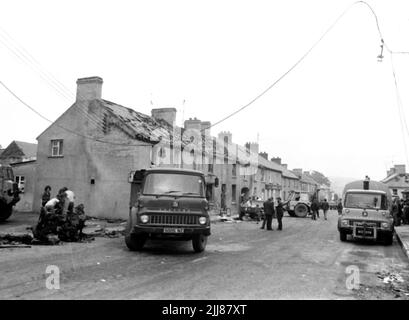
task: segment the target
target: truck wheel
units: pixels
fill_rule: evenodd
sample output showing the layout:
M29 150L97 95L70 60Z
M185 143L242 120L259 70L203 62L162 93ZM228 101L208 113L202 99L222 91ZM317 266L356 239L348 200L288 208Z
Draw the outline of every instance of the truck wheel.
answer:
M298 217L302 217L302 218L306 217L308 213L308 209L307 205L303 204L304 203L298 203L294 209L295 215Z
M3 203L3 202L0 201L0 222L3 222L9 218L13 212L13 207Z
M340 239L340 241L344 242L347 241L347 234L345 232L341 231L339 231Z
M127 225L125 231L125 243L129 250L134 251L138 251L142 249L146 241L146 236L140 235L136 235L131 233L132 229L132 223L130 219L128 219Z
M393 233L389 233L391 234L386 234L384 240L385 245L392 245L393 243Z
M202 234L197 234L199 235L194 235L192 239L192 243L194 251L198 253L204 251L207 243L207 236L206 236Z
M129 234L125 235L125 242L128 248L132 251L139 251L143 248L146 241L146 236L132 234Z

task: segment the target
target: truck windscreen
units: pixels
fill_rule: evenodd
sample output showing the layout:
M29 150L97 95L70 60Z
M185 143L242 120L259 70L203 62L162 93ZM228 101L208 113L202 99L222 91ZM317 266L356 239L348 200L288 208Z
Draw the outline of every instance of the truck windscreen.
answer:
M204 182L202 178L197 175L193 175L173 173L151 173L146 176L143 191L143 195L173 195L198 196L204 196Z
M387 210L386 197L387 196L379 194L359 193L347 193L345 197L345 208L349 208L372 209L376 209Z

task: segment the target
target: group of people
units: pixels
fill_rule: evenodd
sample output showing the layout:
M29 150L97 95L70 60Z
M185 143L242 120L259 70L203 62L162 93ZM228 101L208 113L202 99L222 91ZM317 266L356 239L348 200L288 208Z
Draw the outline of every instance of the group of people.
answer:
M394 224L395 226L399 226L402 224L409 224L409 200L408 198L404 199L399 199L399 197L395 197L392 204L392 212L394 220Z
M320 204L317 199L313 199L311 205L311 220L315 220L320 217L319 212L320 209L322 209L324 217L324 220L327 220L327 214L330 207L329 203L328 203L327 199L324 199ZM338 214L342 214L342 205L341 198L337 204L337 208Z
M264 211L264 219L262 224L261 229L264 229L266 227L267 230L273 230L272 225L273 218L276 218L277 220L278 225L277 230L282 230L283 226L282 225L282 220L284 212L283 204L282 204L280 196L276 199L278 204L276 206L272 197L268 199L263 203Z
M44 207L46 211L48 211L55 208L57 205L64 206L65 203L67 203L68 210L72 211L74 204L75 196L74 192L70 190L66 187L64 187L59 190L57 195L53 198L51 198L51 187L47 185L44 190L44 192L42 196L42 207Z

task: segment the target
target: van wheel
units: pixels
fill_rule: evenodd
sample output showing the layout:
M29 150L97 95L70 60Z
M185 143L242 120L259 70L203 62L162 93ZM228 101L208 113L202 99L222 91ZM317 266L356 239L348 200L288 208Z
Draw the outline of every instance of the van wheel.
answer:
M392 245L393 243L393 233L392 233L385 235L385 237L384 241L385 245Z
M344 242L347 241L347 234L345 232L341 231L339 232L340 236L340 241Z
M206 236L202 234L197 234L199 235L194 235L192 239L192 243L194 251L198 253L204 251L207 243L207 236Z

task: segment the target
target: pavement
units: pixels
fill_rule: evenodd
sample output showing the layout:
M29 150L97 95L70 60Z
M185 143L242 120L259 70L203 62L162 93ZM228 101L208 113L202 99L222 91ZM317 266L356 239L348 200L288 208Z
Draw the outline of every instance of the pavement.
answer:
M395 231L396 237L405 255L409 258L409 225L403 225L401 226L395 227Z

